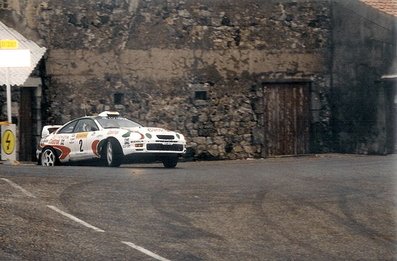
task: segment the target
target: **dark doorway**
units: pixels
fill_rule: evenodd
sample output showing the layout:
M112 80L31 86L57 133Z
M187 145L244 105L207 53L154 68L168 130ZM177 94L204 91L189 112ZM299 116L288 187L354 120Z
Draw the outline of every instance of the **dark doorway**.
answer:
M33 161L35 156L35 149L36 145L33 139L33 132L32 107L33 103L34 93L34 88L25 87L20 89L21 91L19 113L19 142L20 146L19 153L19 160L24 161Z
M389 81L384 81L385 91L385 125L384 127L386 131L386 153L389 154L397 153L397 94L396 90L397 84L397 80Z
M266 156L287 155L296 155L309 153L310 135L310 83L294 83L264 83L264 141L263 148Z

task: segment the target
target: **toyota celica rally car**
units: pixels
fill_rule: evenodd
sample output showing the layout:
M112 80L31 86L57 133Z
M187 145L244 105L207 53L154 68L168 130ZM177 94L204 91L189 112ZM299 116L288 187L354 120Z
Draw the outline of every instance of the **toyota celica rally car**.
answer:
M183 135L173 131L169 131L162 128L145 127L135 122L122 117L116 112L110 112L106 111L101 113L97 116L88 116L79 118L71 121L62 126L60 125L51 125L43 127L41 140L36 153L39 165L46 166L54 166L60 163L83 161L98 160L110 167L118 167L124 162L140 162L161 161L166 168L174 168L177 164L178 158L186 152L186 142Z

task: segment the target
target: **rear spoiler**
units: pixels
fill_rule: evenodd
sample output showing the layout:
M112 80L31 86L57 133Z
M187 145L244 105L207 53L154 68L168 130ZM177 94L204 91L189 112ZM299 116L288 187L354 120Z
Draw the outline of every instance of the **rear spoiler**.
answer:
M48 136L52 133L56 131L61 127L63 126L61 125L47 125L45 126L44 126L42 130L41 137L44 138Z

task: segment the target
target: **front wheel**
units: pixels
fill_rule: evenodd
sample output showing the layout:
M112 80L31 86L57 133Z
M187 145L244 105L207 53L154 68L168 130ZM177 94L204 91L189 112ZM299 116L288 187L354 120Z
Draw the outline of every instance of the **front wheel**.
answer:
M114 139L109 139L106 144L106 156L105 161L106 159L106 165L109 167L117 167L121 165L122 159L122 149L118 141Z
M176 156L169 156L164 158L163 157L162 162L165 168L175 168L178 162L178 157Z
M58 158L55 152L52 148L45 148L42 153L41 156L41 165L44 166L55 166L58 162Z

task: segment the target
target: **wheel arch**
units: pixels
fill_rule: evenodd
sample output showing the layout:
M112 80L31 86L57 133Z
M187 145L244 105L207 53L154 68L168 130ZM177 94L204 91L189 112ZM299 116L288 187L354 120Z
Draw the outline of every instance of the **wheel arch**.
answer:
M59 159L59 158L62 153L62 151L58 148L48 145L47 145L45 146L41 149L40 157L39 155L40 159L41 158L43 151L48 148L52 149L55 153L58 159Z
M105 157L106 149L106 145L108 141L112 139L118 142L118 143L120 147L121 148L122 148L121 145L120 141L115 137L114 136L110 136L106 138L101 140L98 145L98 152L102 159L103 158ZM122 149L121 151L123 151Z

